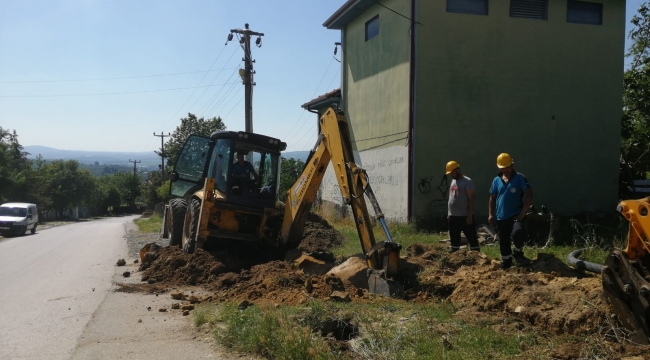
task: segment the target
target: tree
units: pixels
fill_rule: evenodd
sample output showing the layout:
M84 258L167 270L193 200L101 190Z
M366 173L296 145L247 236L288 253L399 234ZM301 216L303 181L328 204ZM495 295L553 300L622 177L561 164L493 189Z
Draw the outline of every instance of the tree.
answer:
M282 201L286 201L287 196L287 192L295 183L302 172L305 165L305 163L298 159L287 159L283 157L281 159L280 188L279 191L279 199Z
M650 170L650 10L647 3L643 3L639 8L637 13L630 22L635 26L628 35L633 42L627 55L632 58L631 66L624 74L623 112L621 137L621 144L625 167L634 167L634 173L628 175L635 177L645 176Z
M26 172L28 171L31 163L27 158L28 153L23 151L23 147L18 141L18 134L14 131L6 130L0 127L0 201L20 201L26 195L24 189Z
M164 182L167 184L166 188L166 192L160 192L163 185L161 173L160 171L153 171L148 174L147 180L142 184L142 195L146 208L153 209L157 203L164 202L170 198L169 194L169 181Z
M122 203L132 207L133 209L135 206L136 200L141 194L141 183L140 178L129 173L119 172L108 177L114 186L119 192Z
M181 119L181 124L171 133L170 138L165 145L165 155L167 158L167 166L173 166L175 163L185 142L189 136L193 134L205 136L209 136L216 131L222 131L227 128L220 117L214 117L210 119L198 118L194 114L188 113L187 117ZM160 156L162 156L162 150L154 152Z

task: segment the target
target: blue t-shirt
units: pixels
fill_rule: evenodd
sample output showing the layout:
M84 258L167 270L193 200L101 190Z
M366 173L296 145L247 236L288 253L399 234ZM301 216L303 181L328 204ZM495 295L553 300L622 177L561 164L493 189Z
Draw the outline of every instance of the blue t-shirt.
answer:
M525 176L514 171L512 177L507 184L502 179L502 173L500 173L493 180L490 190L490 194L496 196L496 220L502 220L509 219L518 215L521 213L523 206L523 202L524 190L531 188Z
M255 171L254 170L254 169L250 162L246 161L245 161L243 166L238 163L240 162L235 162L233 165L233 174L236 175L247 175L246 179L250 179L250 173Z

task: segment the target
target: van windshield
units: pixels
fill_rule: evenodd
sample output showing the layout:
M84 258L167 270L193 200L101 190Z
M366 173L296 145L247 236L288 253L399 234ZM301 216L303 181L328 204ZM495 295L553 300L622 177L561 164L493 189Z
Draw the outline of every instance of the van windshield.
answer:
M27 215L27 209L25 208L5 207L0 207L0 216L24 217Z

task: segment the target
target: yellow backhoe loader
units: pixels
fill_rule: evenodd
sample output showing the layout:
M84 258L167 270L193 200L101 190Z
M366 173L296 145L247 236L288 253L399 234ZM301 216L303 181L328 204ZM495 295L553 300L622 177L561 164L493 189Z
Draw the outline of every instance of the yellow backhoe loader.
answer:
M333 105L319 120L319 137L305 164L304 169L295 184L289 189L286 204L278 200L281 151L286 150L286 144L277 139L254 133L225 131L213 133L210 137L192 135L187 140L172 172L170 193L178 197L169 201L165 209L162 236L170 238L170 245L182 246L185 252L192 253L197 249L214 247L255 249L260 252L288 249L297 246L302 237L305 223L328 165L332 163L344 203L351 206L361 245L368 267L368 286L371 293L395 297L401 296L402 288L394 279L398 272L400 245L393 241L380 208L369 183L366 171L355 164L346 118L337 107ZM364 195L369 199L377 219L385 232L387 241L376 242Z
M617 209L629 222L628 242L625 250L615 249L608 256L601 270L604 291L612 306L613 311L624 326L631 331L630 340L639 344L649 344L650 332L650 245L648 241L650 237L650 198L635 200L625 200L619 203Z

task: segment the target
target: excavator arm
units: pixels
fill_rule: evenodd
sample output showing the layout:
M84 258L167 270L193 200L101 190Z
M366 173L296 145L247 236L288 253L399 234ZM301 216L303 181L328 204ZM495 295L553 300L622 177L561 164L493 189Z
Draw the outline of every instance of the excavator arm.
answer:
M319 121L320 134L316 144L309 157L301 174L295 184L289 189L281 234L284 244L296 244L302 236L305 222L314 201L328 164L332 163L344 203L351 206L362 249L368 266L368 282L370 292L387 296L400 297L402 292L401 286L393 279L398 273L399 252L402 246L394 242L389 232L383 215L369 183L366 171L355 164L347 122L343 113L335 105L326 111ZM380 222L388 240L377 243L374 236L373 227L364 198L364 194L370 201L374 210L376 219Z
M636 200L627 200L620 202L617 210L629 221L628 242L625 250L615 249L608 256L602 269L603 289L609 300L613 311L625 327L632 332L629 339L638 344L650 344L650 245L648 241L650 237L650 198Z

